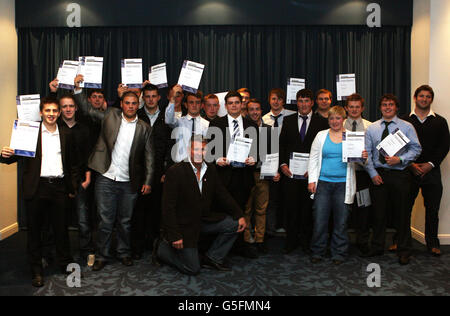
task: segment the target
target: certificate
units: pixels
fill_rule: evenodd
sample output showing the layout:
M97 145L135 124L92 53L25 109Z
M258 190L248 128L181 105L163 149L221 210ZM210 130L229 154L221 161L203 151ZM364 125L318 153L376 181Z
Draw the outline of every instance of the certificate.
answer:
M309 156L311 156L307 153L299 153L293 152L291 155L289 162L289 168L292 174L291 178L298 179L306 179L304 175L308 172Z
M155 65L149 68L149 75L148 77L151 84L155 85L159 88L169 87L168 86L167 74L166 67L166 63L160 63L162 64Z
M392 157L399 153L410 141L399 129L396 129L393 133L387 136L376 148L384 157Z
M11 136L10 147L14 150L14 154L20 156L31 157L35 157L39 132L40 128L40 122L27 121L15 120L13 126L12 134Z
M276 176L278 172L279 164L279 153L274 153L276 154L268 154L267 153L266 158L261 167L260 175L260 179L271 179Z
M342 161L346 163L349 162L364 162L364 158L362 158L362 153L365 149L365 132L353 132L347 131L343 133L342 144Z
M356 92L356 79L355 74L342 74L337 76L337 100L339 101L346 100L346 98Z
M371 206L371 201L369 188L362 190L357 192L356 194L358 207L367 207Z
M298 91L304 89L305 87L305 79L295 78L289 78L287 82L286 104L296 104L297 100L296 95Z
M225 105L225 97L228 92L223 92L219 93L215 93L219 100L220 107L218 111L218 115L219 117L223 117L223 116L227 115L227 111Z
M75 61L65 60L60 67L57 75L58 83L58 87L60 88L72 90L74 89L74 80L78 72L79 65L79 61Z
M244 167L246 159L248 158L253 140L249 138L239 137L239 136L235 138L234 142L230 143L230 145L227 154L227 160L232 161L230 162L241 163L233 166L238 167Z
M184 90L189 92L196 93L200 83L205 66L202 64L186 60L185 60L182 67L178 81L178 83L182 88Z
M40 94L34 94L32 95L25 95L17 96L16 98L18 117L19 120L41 122L40 109Z
M85 58L87 57L80 57L78 58L79 64L77 75L82 75L84 79L85 75ZM80 82L80 88L85 88L85 84L84 81L82 82Z
M126 85L129 88L142 88L143 79L142 70L142 58L136 59L121 59L121 72L122 84Z
M78 74L82 74L84 79L82 88L83 87L87 88L91 88L102 89L103 64L103 57L96 57L91 56L87 57L80 57L80 65Z

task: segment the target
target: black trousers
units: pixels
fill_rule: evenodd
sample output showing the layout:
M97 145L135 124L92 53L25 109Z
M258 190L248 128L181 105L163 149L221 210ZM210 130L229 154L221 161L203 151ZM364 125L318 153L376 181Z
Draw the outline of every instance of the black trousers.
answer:
M139 195L132 217L131 230L131 248L133 253L142 254L145 250L147 245L151 245L155 238L159 237L161 216L161 203L162 185L152 187L152 193L145 195Z
M56 259L61 268L65 268L69 263L73 262L70 252L70 245L67 227L67 210L65 206L67 202L67 195L65 191L63 179L52 180L51 184L47 179L41 178L39 185L38 191L32 199L26 201L28 237L27 244L28 258L31 268L32 274L42 274L42 240L41 236L43 220L46 214L54 234L56 247Z
M425 210L426 208L425 223L425 238L428 249L441 247L438 237L439 217L439 212L440 204L443 192L443 185L442 185L440 168L434 168L422 178L416 176L412 182L411 195L411 210L419 191L421 188L424 200Z
M355 197L355 201L352 207L352 218L355 226L356 234L356 244L359 246L367 246L369 242L370 230L370 215L372 208L371 206L367 207L358 207L358 203ZM370 177L367 172L359 169L356 173L356 178L357 192L370 188L372 182Z
M407 170L401 170L383 169L381 168L376 170L383 180L384 184L377 186L371 184L371 193L373 213L373 227L372 250L377 251L384 251L388 211L394 212L394 227L397 233L398 255L410 255L411 247L411 194L412 174Z
M292 179L285 177L283 183L284 205L287 216L286 239L286 247L290 248L294 248L300 245L304 248L310 248L312 233L313 222L312 211L313 202L310 197L311 194L308 191L308 181L305 179Z

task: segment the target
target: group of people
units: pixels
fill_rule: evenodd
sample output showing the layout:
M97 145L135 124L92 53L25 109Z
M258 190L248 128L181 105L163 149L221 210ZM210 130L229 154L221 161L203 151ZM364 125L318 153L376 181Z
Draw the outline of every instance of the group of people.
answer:
M351 209L356 219L357 246L363 257L383 256L388 213L395 214L395 239L389 250L397 251L400 265L408 264L411 256L411 210L420 187L424 197L426 212L426 241L429 252L437 257L441 254L438 236L438 213L443 190L439 166L449 151L449 130L446 120L431 109L434 97L433 89L426 85L419 87L414 94L415 107L411 114L402 119L398 117L399 104L395 94L382 95L378 106L382 117L373 123L362 118L366 101L357 93L347 97L344 107L332 105L332 92L323 89L314 94L310 89L302 89L296 94L297 112L285 109L286 95L282 88L269 91L270 112L262 116L262 104L245 88L227 93L225 100L226 116L218 117L219 101L217 95L187 92L178 85L169 86L167 95L168 105L162 108L160 90L148 81L138 90L119 84L117 101L107 104L103 90L79 88L84 78L80 75L74 79L74 91L61 91L56 79L49 84L51 95L41 100L40 110L42 121L35 158L15 156L13 148L3 147L0 161L7 164L23 159L23 195L26 203L29 259L34 287L44 286L41 231L43 213L47 214L53 231L57 261L64 274L68 264L73 262L68 238L66 202L76 203L79 226L80 257L97 272L115 257L125 266L133 266L133 260L140 260L146 248L152 248L152 261L155 265L167 264L186 274L197 275L202 267L228 272L232 268L226 256L231 252L252 259L269 252L266 241L269 236L285 233L284 253L288 255L300 247L315 264L326 259L329 245L332 263L339 265L347 259L349 246L347 223ZM347 130L365 132L365 148L358 162L342 162L342 140ZM380 155L376 145L398 129L411 141L393 157ZM227 160L229 147L238 137L252 138L250 154L244 163ZM295 177L289 167L293 153L309 154L308 171L303 175ZM279 154L279 171L269 179L260 173L267 154ZM359 205L355 199L355 193L370 189L371 206ZM92 215L99 221L94 243ZM113 234L118 245L112 250Z

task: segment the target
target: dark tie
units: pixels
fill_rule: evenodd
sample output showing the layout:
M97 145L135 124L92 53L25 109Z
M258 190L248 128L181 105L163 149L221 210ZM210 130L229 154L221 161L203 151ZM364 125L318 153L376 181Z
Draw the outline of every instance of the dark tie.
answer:
M385 129L383 131L381 141L383 141L389 134L388 126L392 123L392 121L388 122L384 121L385 127ZM380 152L379 157L379 159L382 164L385 164L386 162L385 158Z
M190 119L192 120L192 134L195 134L195 118Z
M272 115L272 119L273 118L275 122L274 123L274 127L279 127L278 119L280 118L282 114L280 114L276 116Z
M301 140L303 143L306 133L306 128L308 116L301 116L303 115L299 116L303 119L302 125L300 130L300 134Z
M240 132L239 129L239 125L237 120L233 120L234 127L233 128L232 140L234 141L237 136L239 136Z
M356 121L353 121L352 126L352 132L355 132L356 131L357 123Z

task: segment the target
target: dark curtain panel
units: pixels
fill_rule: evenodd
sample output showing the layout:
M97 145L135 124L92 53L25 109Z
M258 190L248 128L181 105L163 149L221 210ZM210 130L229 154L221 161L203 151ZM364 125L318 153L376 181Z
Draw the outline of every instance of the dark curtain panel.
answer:
M120 82L120 58L143 58L144 78L148 77L148 67L163 62L167 62L169 83L176 83L183 60L187 59L207 65L199 88L205 93L215 93L248 86L253 96L263 100L264 112L268 112L267 96L269 89L277 87L286 88L287 77L306 78L307 87L315 91L324 87L336 93L336 74L357 73L357 90L366 100L365 118L375 120L381 116L376 104L383 93L394 93L399 97L401 114L408 113L410 104L410 47L411 27L394 27L372 28L360 26L320 26L315 27L295 26L179 26L173 27L131 27L59 28L18 28L19 56L19 94L39 93L46 96L49 82L56 76L59 65L63 60L92 55L104 57L103 84L109 100L115 100L117 86Z

